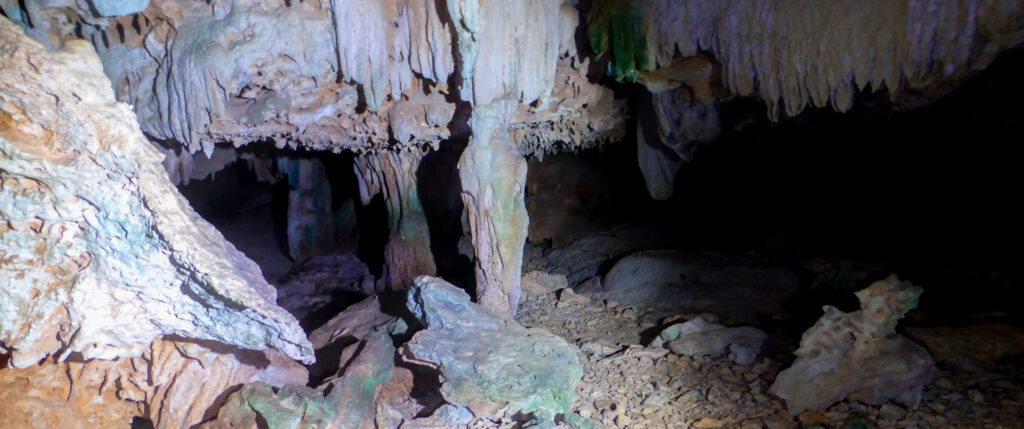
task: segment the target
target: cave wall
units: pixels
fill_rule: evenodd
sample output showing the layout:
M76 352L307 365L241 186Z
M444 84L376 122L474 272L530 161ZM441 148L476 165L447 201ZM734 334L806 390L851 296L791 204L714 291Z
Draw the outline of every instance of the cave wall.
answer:
M0 272L5 286L0 290L0 342L15 368L27 367L50 355L62 361L74 352L86 359L138 356L152 341L166 334L259 350L276 349L296 360L311 362L312 348L293 316L274 304L276 292L262 277L258 267L197 215L174 188L160 164L160 153L143 138L130 105L116 102L109 82L101 72L101 62L88 42L71 41L61 51L48 51L9 21L0 19L0 55L7 59L0 67L0 169L4 198L0 199Z
M53 48L78 37L93 42L118 100L133 104L143 134L162 146L176 181L203 176L228 163L228 154L216 162L195 162L198 152L214 160L219 142L239 147L255 141L272 141L279 147L355 152L366 159L387 158L384 153L424 153L451 138L469 139L459 170L476 250L478 288L501 290L502 302L514 311L523 227L524 156L580 149L623 138L627 105L601 80L602 69L619 81L640 83L648 94L637 102L637 157L652 197L663 199L671 196L676 173L700 143L713 140L720 132L718 109L722 100L747 95L765 101L769 118L796 114L806 106L828 106L845 111L858 91L886 89L894 98L910 89L933 98L989 62L997 53L1021 43L1024 3L1018 0L896 1L847 2L771 1L696 2L601 0L580 6L573 1L511 2L398 0L394 1L158 0L98 14L73 2L0 2L0 8L32 37ZM429 251L398 249L429 249L428 233L400 234L399 230L422 230L412 192L389 192L392 238L387 287L406 283L414 271L430 271ZM414 189L415 161L401 162L401 172L383 162L366 162L361 174L400 189ZM419 262L397 267L398 255L411 255Z

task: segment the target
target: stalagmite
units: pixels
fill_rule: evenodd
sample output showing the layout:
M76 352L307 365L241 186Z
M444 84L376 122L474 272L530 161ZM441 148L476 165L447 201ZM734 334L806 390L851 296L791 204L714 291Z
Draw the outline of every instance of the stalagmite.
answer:
M507 133L507 120L514 103L500 102L490 105L476 106L471 125L474 133L458 165L463 191L463 200L469 221L476 259L477 301L493 310L515 315L521 293L520 282L523 248L527 234L528 216L525 206L526 161Z
M463 189L463 200L469 220L471 236L474 245L478 302L495 311L514 315L519 302L523 246L527 235L528 220L524 199L526 162L518 146L509 135L510 121L516 105L537 102L545 106L554 85L558 58L568 36L574 29L561 25L572 21L563 20L562 0L503 3L470 1L448 3L449 12L458 25L456 31L463 66L461 96L474 105L470 124L473 134L459 162L458 167ZM535 26L520 26L519 22L533 22ZM509 55L508 52L531 53L527 55Z
M416 184L416 172L423 154L419 149L397 152L389 152L378 154L365 154L356 158L356 174L359 181L359 189L363 206L369 204L373 196L381 193L386 201L390 236L385 248L385 259L384 272L377 286L378 291L408 289L416 276L426 274L433 275L436 271L435 261L430 247L430 237L427 223Z
M301 262L328 250L334 239L334 225L331 207L331 191L323 163L314 158L300 158L278 157L278 169L288 177L289 191L287 224L287 232L289 253L293 260Z

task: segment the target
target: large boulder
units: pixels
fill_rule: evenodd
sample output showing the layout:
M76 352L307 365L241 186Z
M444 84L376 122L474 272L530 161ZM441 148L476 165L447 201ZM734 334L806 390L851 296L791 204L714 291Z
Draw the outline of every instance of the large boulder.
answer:
M391 378L394 369L395 349L386 330L378 328L372 331L364 341L350 345L352 358L338 372L335 377L316 388L294 385L276 389L264 383L249 384L231 394L214 419L200 426L205 429L236 428L255 428L292 429L298 428L349 429L369 429L374 427L378 393Z
M575 387L582 377L577 348L545 330L524 328L513 320L472 302L464 291L438 278L422 276L417 278L408 296L408 308L427 328L417 333L406 346L414 362L438 368L443 378L441 393L450 404L468 407L476 417L535 413L540 418L547 419L569 411L576 397Z
M276 349L294 359L312 363L314 352L295 318L275 304L276 292L262 277L259 267L233 246L212 226L198 216L170 182L160 162L161 154L143 137L131 106L118 102L92 45L80 40L69 41L61 51L49 51L5 18L0 17L0 168L0 261L0 345L12 354L10 364L18 369L27 367L56 352L61 361L77 351L85 360L140 356L155 339L165 335L214 342L255 350Z
M796 415L805 410L821 410L845 398L871 404L878 404L893 400L910 405L917 404L921 398L921 392L934 370L934 361L925 348L894 332L896 325L906 312L916 307L922 289L892 275L856 293L861 305L861 310L846 314L829 305L824 308L825 314L804 334L793 365L779 374L770 389L772 393L785 399L791 414Z
M395 317L382 312L378 296L370 296L339 313L323 325L312 332L309 338L316 351L317 362L310 369L312 379L317 382L324 377L336 373L345 363L344 355L353 353L356 349L352 345L368 340L376 331L382 329L390 334L400 335L405 333L407 327L404 321Z
M697 252L681 252L669 250L649 250L632 254L623 258L613 265L596 288L587 291L601 298L611 300L623 305L645 309L645 317L650 321L675 313L694 313L713 312L730 324L757 322L759 318L766 318L785 313L781 303L798 288L798 277L792 271L765 263L747 256Z

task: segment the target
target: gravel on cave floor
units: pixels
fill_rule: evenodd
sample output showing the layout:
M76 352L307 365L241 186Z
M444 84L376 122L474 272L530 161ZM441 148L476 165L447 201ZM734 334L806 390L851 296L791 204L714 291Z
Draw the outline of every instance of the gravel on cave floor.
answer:
M738 366L722 355L696 357L678 356L641 345L641 336L658 328L638 322L639 310L593 299L587 300L561 301L553 294L523 297L517 318L524 326L544 328L581 347L580 358L585 375L577 389L578 397L573 411L614 428L780 428L803 427L841 428L929 428L936 427L1021 428L1024 424L1024 380L1019 379L1019 366L995 365L969 371L941 371L924 390L922 402L914 408L893 403L871 406L851 401L840 402L821 412L806 412L791 419L782 400L766 393L777 373L792 361L792 356L781 348L768 346L752 366Z

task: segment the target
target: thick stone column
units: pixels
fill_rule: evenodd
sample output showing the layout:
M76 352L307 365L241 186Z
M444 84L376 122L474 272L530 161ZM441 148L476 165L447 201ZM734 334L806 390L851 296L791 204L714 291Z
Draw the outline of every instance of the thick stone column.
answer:
M517 104L511 102L497 102L474 108L471 124L473 135L459 162L458 167L463 189L462 194L475 252L475 265L478 303L504 314L515 315L521 293L520 279L524 244L527 236L528 217L524 201L527 163L508 133L508 117Z
M290 190L289 195L287 219L287 233L289 253L293 260L300 262L322 253L330 248L333 244L335 230L331 208L331 191L324 166L319 160L312 158L300 158L278 157L278 169L286 174Z
M410 287L414 278L421 275L436 275L436 266L430 246L429 227L419 197L415 175L424 152L417 149L371 154L364 154L356 159L356 173L359 180L360 192L363 204L367 205L376 193L383 193L387 204L390 236L385 249L385 261L383 274L377 283L377 290L403 290Z

